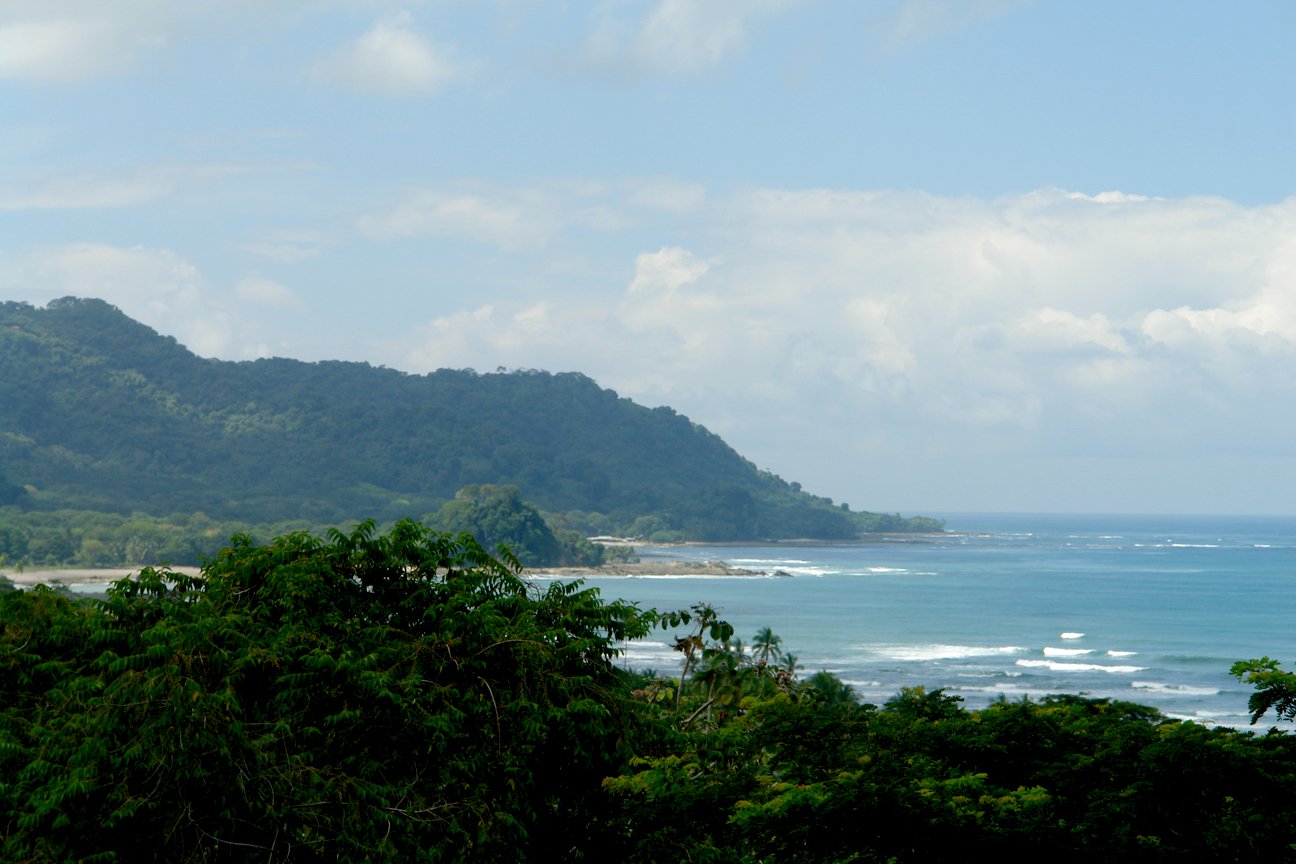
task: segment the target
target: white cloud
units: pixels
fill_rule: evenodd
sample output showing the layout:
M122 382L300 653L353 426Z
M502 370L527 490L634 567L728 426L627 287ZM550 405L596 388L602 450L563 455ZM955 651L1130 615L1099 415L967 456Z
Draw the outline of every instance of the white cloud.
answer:
M116 208L132 206L159 199L171 193L174 187L167 179L159 176L141 176L111 177L96 175L83 175L51 178L19 187L0 188L0 211Z
M234 329L222 305L212 300L207 284L198 269L186 259L170 250L116 246L99 243L79 243L34 249L11 259L0 284L11 296L47 300L66 295L102 299L162 333L173 336L202 356L224 356L231 346Z
M282 283L261 276L248 276L238 280L234 286L234 294L239 300L259 306L282 309L303 310L307 305L302 298Z
M966 27L983 20L1007 13L1030 4L1033 0L900 0L877 19L876 30L888 46L894 49L931 38L945 31Z
M154 54L169 44L175 34L174 8L164 0L119 0L110 4L85 0L9 0L4 7L4 20L0 22L0 77L42 83L73 83L121 73L129 69L142 58Z
M322 251L327 239L322 233L311 230L282 230L271 232L257 240L243 244L240 248L252 254L283 264L295 264L317 257Z
M450 58L448 51L435 45L413 30L413 18L407 11L376 22L375 26L352 43L317 62L314 73L320 80L359 91L391 95L401 95L434 92L461 73L461 69Z
M795 455L802 437L815 451L833 450L865 489L867 469L896 473L905 459L952 459L950 445L1002 459L1100 453L1120 458L1237 446L1228 417L1267 416L1279 405L1296 404L1296 209L1296 201L1253 209L1218 199L1158 199L1125 193L1082 195L1050 189L992 200L943 198L922 193L756 189L723 199L704 197L699 211L661 217L666 231L691 237L690 246L654 245L613 265L627 274L594 301L586 291L577 300L555 284L542 306L498 295L472 313L448 313L419 335L443 365L489 367L500 365L580 370L641 401L670 404L706 423L762 465L791 458L790 473L812 481L817 454ZM1274 430L1249 430L1256 454L1284 446Z
M412 192L397 206L382 214L365 216L360 221L360 229L373 239L388 240L425 236L463 237L477 242L493 244L507 250L534 249L546 244L555 227L547 204L542 197L529 192L505 196L429 189Z
M459 237L513 251L532 251L547 246L557 234L573 228L604 233L621 230L633 223L621 201L601 184L574 181L508 188L477 184L462 184L453 188L422 188L409 191L400 202L385 211L367 214L357 221L361 232L376 241L428 236Z
M1006 329L1016 350L1023 353L1048 352L1070 352L1090 345L1114 353L1129 353L1131 349L1122 335L1116 331L1104 315L1096 313L1084 318L1071 312L1048 307L1032 311L1015 319Z
M649 209L681 214L697 211L706 203L706 187L696 183L688 183L670 179L660 179L651 181L640 181L632 184L627 200L632 205Z
M597 66L630 71L647 71L679 75L690 75L721 64L744 48L755 23L793 4L787 0L658 0L643 17L632 21L619 18L605 18L595 28L585 46L586 59Z
M116 174L106 173L58 174L0 186L0 211L103 209L137 206L167 197L182 189L251 171L248 166L211 164L207 165L166 165L124 170Z
M690 251L677 247L665 247L654 253L643 253L636 257L635 274L628 290L630 297L645 296L649 303L672 299L682 287L696 282L710 269L710 265L700 260Z
M242 245L243 249L253 254L284 264L293 264L308 260L318 256L321 251L320 246L309 243L300 243L259 241Z

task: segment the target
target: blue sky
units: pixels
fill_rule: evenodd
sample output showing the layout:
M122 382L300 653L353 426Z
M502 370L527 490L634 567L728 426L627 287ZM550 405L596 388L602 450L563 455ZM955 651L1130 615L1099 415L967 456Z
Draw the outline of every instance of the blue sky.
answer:
M40 303L69 294L101 297L206 356L361 360L418 373L444 367L574 369L646 405L669 404L721 435L756 464L859 509L1295 513L1290 437L1296 404L1296 3L1016 2L1009 0L643 0L639 2L333 2L0 0L0 297Z

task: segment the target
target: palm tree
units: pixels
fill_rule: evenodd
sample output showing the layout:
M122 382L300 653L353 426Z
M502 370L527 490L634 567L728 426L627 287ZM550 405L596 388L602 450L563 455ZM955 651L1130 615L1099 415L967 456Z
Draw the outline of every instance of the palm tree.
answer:
M781 658L781 638L773 633L770 627L763 627L758 630L751 643L751 647L755 653L757 663L762 666L769 665L772 661L777 664Z

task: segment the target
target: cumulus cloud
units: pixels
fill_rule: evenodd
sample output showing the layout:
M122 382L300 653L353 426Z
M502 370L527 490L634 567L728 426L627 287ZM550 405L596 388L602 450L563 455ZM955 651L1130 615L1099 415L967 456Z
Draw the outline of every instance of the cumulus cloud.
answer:
M693 74L720 64L740 51L748 41L752 29L758 22L794 4L786 0L659 0L639 19L605 18L596 26L585 47L586 59L598 66L626 71L647 71L681 75Z
M11 296L37 300L68 296L91 297L106 300L133 317L167 335L172 335L196 353L206 356L224 355L231 346L232 327L229 315L210 295L209 288L197 267L173 251L135 246L127 247L98 243L74 243L31 250L8 260L1 284Z
M843 462L897 475L903 459L952 460L951 440L970 452L1025 459L1084 454L1130 459L1205 448L1227 453L1244 433L1253 453L1285 451L1284 424L1252 424L1241 434L1237 418L1269 417L1296 392L1296 201L1256 208L1212 198L1159 199L1130 193L1076 194L1054 188L991 200L884 191L756 189L723 198L704 197L697 213L663 216L663 229L678 234L686 217L689 245L651 245L614 264L627 273L596 301L568 299L556 285L542 307L501 296L465 312L447 314L413 340L439 344L438 357L459 366L521 365L586 371L605 384L651 403L668 403L708 423L761 465L800 438L840 453ZM817 456L790 469L808 481ZM878 450L893 453L892 464L878 465Z
M356 40L317 62L314 69L317 79L358 91L391 95L401 95L434 92L458 75L461 70L451 59L448 50L437 46L414 30L412 16L406 11L383 19Z

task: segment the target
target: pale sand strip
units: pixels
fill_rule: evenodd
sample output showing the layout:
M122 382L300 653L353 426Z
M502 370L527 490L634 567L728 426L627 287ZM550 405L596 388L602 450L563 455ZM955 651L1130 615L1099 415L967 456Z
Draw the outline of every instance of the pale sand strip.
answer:
M26 569L21 572L15 569L0 570L0 575L19 585L34 585L38 584L57 585L107 585L113 581L135 574L142 568L77 568L73 569ZM171 571L191 575L198 575L201 569L197 567L171 567Z
M683 575L706 576L755 576L766 575L764 571L737 568L720 561L688 562L671 560L661 561L645 562L613 562L596 567L546 568L528 568L524 572L532 575L568 578L607 576L679 576ZM63 585L107 586L111 582L137 573L140 568L101 568L27 569L21 572L11 568L0 570L0 577L7 578L17 585L29 586L38 584ZM169 568L178 573L198 575L201 568L189 566Z

